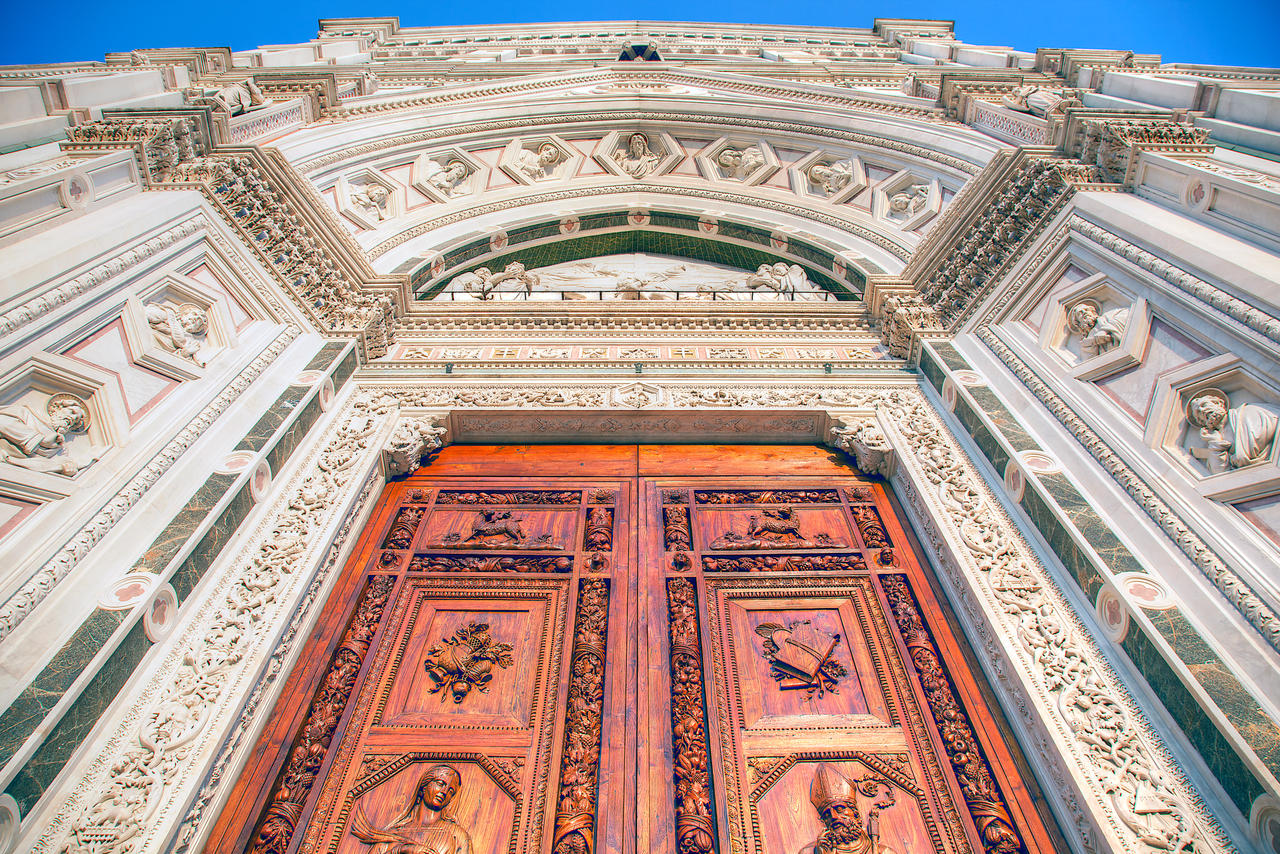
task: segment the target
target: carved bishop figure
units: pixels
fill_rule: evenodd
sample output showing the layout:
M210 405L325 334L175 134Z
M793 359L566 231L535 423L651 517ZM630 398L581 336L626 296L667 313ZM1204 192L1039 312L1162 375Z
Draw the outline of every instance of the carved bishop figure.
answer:
M800 849L799 854L896 854L895 850L879 842L878 811L883 806L888 806L891 801L878 801L864 824L861 818L857 801L859 787L840 772L833 764L821 763L816 768L810 789L810 799L825 828L812 843Z

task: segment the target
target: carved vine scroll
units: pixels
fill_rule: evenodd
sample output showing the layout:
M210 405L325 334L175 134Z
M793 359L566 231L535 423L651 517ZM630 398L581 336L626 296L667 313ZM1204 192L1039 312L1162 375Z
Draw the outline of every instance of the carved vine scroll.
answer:
M331 739L346 706L396 580L394 576L376 576L369 584L313 701L300 734L292 749L270 804L256 830L250 854L285 854L290 845L301 813L329 747Z
M882 587L922 685L929 706L958 782L987 854L1015 854L1026 850L993 777L965 711L955 696L945 668L904 576L881 576Z
M716 850L710 780L710 767L695 584L688 578L674 578L667 581L671 649L670 656L676 827L677 849L680 854L711 854Z
M559 792L553 841L553 854L591 854L594 850L598 781L602 734L606 639L608 619L609 581L603 578L580 581L571 669L572 674L567 703Z

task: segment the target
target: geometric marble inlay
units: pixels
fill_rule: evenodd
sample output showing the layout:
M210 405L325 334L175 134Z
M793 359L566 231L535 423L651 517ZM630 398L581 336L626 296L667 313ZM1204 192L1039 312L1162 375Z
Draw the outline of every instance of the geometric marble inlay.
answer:
M126 403L131 423L135 423L177 385L178 381L136 364L126 343L122 321L117 320L65 351L65 355L102 368L115 374Z

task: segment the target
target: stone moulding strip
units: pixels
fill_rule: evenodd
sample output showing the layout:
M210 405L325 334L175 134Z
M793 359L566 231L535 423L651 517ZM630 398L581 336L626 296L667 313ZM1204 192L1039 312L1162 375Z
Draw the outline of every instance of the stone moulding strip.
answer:
M0 314L0 336L7 335L82 294L152 257L178 242L206 228L209 224L203 214L197 214L132 247L111 260L101 263L64 283L43 291L19 305Z
M1203 541L1177 513L1140 477L1021 359L987 326L977 334L991 351L1077 440L1115 481L1147 514L1260 634L1273 649L1280 651L1280 616Z
M677 113L633 111L601 114L563 114L532 116L472 124L446 126L369 142L317 157L296 165L298 170L309 174L353 158L395 148L471 135L504 130L524 130L529 128L570 123L604 123L615 125L621 122L642 122L676 124L716 124L739 128L746 127L834 139L847 143L885 150L931 162L971 175L981 171L981 166L919 146L859 133L742 116L697 116Z
M970 616L974 644L983 649L1010 718L1036 728L1023 741L1048 781L1064 826L1079 850L1109 850L1138 854L1234 851L1194 789L986 484L916 385L796 384L714 385L670 383L652 397L695 418L706 413L695 401L717 400L734 412L809 407L820 417L873 410L901 461L894 478L925 539L935 546L945 580ZM363 483L369 491L378 448L401 407L425 406L476 411L517 394L528 397L529 428L548 442L608 421L619 389L609 384L530 388L528 384L433 384L359 389L278 497L236 562L223 568L184 632L168 641L169 655L137 688L118 720L74 770L78 784L31 818L34 852L89 850L79 840L116 838L121 853L153 848L181 822L180 805L196 796L197 806L211 804L235 774L230 764L213 764L220 744L255 724L242 713L244 699L280 670L267 632L253 626L298 625L352 534L350 523L334 537ZM729 443L742 428L729 420L722 429ZM276 648L284 657L298 638L293 634ZM208 810L185 837L197 840ZM182 700L196 695L204 699L190 708ZM774 430L796 429L784 418Z
M372 260L409 241L447 226L489 214L546 202L556 202L613 195L628 196L644 193L656 195L703 199L716 202L742 204L766 211L772 210L820 223L866 241L904 261L909 260L915 250L887 238L875 231L842 218L797 204L759 198L746 194L696 187L674 186L634 181L628 184L597 185L532 194L474 206L411 226L368 250L368 256Z
M0 642L14 630L112 527L153 487L155 483L284 350L302 332L298 326L289 325L234 379L163 448L84 526L75 534L29 579L0 606Z

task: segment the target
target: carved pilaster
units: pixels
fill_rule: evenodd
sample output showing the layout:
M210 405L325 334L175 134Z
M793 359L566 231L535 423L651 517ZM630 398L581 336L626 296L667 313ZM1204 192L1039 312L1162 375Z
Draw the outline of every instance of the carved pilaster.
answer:
M680 854L712 854L716 850L711 788L701 647L695 583L686 577L667 580L670 637L671 711L673 734L673 763L677 849Z
M341 644L335 652L297 741L293 746L271 802L257 828L249 851L253 854L285 854L289 847L301 812L327 753L330 741L346 706L396 580L394 576L379 576L371 579Z
M602 737L604 677L609 598L609 581L602 579L580 581L571 669L572 676L568 695L560 778L560 785L553 842L553 854L591 854L594 850L600 757Z

